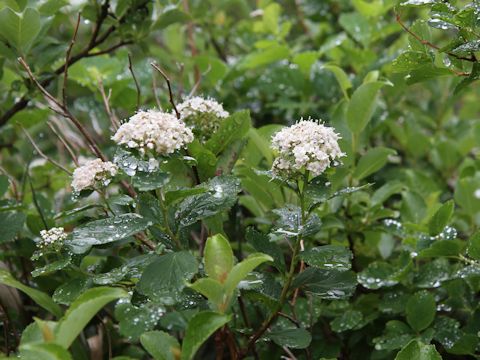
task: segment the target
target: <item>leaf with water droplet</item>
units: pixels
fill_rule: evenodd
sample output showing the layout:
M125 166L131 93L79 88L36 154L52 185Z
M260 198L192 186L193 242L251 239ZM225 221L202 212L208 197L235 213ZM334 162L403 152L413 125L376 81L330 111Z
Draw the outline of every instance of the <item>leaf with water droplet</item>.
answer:
M93 221L75 228L72 234L72 239L65 242L71 249L73 253L81 254L89 250L91 246L105 244L118 241L126 238L145 230L152 225L151 221L135 213L128 213L100 220Z
M168 253L161 256L154 262L147 266L137 286L138 291L147 296L154 301L169 305L175 304L179 299L181 292L186 285L186 282L190 280L196 274L198 267L195 257L187 251L180 251L182 252Z
M115 317L119 323L119 330L121 334L129 339L129 341L137 341L143 333L153 329L165 312L163 305L150 302L145 303L138 306L133 305L129 302L120 300L115 307Z
M137 172L133 177L133 183L134 187L140 191L149 191L158 189L164 187L168 183L169 179L169 175L166 173L156 171L158 172Z
M413 360L411 359L420 360L442 360L442 358L436 350L434 345L426 345L419 341L415 339L407 344L397 355L394 360Z
M431 324L434 319L436 311L436 304L434 296L430 293L424 290L422 290L412 295L407 302L406 309L406 315L407 321L412 328L418 332L424 330Z
M68 256L63 257L65 258L46 264L45 266L38 268L34 268L36 269L32 271L32 277L43 276L50 274L59 270L63 269L68 266L71 262L71 258Z
M350 250L344 246L332 245L324 245L326 246L315 247L307 250L300 253L300 258L311 266L326 270L335 269L341 271L349 270L351 267L351 263L353 256Z
M301 287L310 292L324 299L342 299L350 297L355 290L357 282L355 274L351 271L326 270L318 269L314 267L309 267L294 278L292 286L293 288Z
M290 328L292 329L287 329L273 330L267 334L267 337L280 346L285 346L289 348L296 349L303 349L307 348L310 344L312 339L310 333L306 329L300 328Z
M382 287L390 287L396 285L399 281L395 278L396 272L396 268L392 265L388 263L384 262L372 262L368 267L358 274L358 282L368 289L378 289Z
M349 330L354 329L357 325L361 323L363 316L361 312L356 310L347 310L333 320L331 321L330 325L332 330L338 333Z

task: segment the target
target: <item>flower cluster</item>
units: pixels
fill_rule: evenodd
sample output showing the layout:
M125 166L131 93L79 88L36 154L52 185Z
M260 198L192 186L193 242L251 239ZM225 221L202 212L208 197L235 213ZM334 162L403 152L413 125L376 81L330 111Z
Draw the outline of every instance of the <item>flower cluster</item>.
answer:
M193 141L193 135L190 129L187 128L184 123L178 120L174 115L168 113L152 110L148 111L142 111L138 112L130 118L128 122L122 124L115 134L111 139L120 145L125 145L130 148L136 149L143 155L149 150L155 151L159 155L168 155L182 148L187 144Z
M105 186L110 182L111 178L117 174L118 168L116 165L111 162L104 162L99 158L93 160L89 160L83 165L75 169L73 173L72 186L73 190L77 193L85 189L93 188L99 183Z
M192 128L195 134L203 140L208 139L213 133L217 131L221 123L221 121L229 116L228 112L224 110L223 106L215 100L210 98L204 98L196 96L194 97L188 98L178 105L177 108L180 114L181 118L188 126Z
M275 175L283 175L290 176L308 170L312 175L317 176L322 173L337 159L344 156L338 144L339 136L333 129L313 120L305 120L301 119L298 123L283 129L274 135L272 139L272 148L279 153L273 164L272 171Z
M48 230L44 230L40 231L41 239L37 244L38 248L53 247L58 248L62 246L64 241L68 236L63 227L54 227Z

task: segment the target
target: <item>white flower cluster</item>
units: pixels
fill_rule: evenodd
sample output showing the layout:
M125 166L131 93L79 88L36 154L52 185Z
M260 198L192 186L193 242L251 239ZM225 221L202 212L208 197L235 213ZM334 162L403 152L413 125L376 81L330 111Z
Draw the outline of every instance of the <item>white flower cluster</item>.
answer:
M136 149L143 155L148 149L162 155L168 155L182 148L187 144L193 141L193 135L190 129L187 128L184 123L178 120L174 115L168 113L152 110L147 111L141 111L132 116L127 123L122 124L115 134L111 139L120 145L126 145L127 147Z
M228 112L224 110L223 106L215 100L211 98L204 98L197 96L186 99L176 107L179 112L182 119L186 124L194 130L194 132L204 140L210 137L219 128L221 121L229 116Z
M306 170L310 171L313 176L317 176L322 173L337 159L344 156L338 144L339 136L332 127L328 127L314 120L305 120L301 119L298 123L283 129L274 135L272 139L272 148L278 152L278 156L273 163L272 172L276 175L291 175L295 173L300 173Z
M55 246L60 246L64 243L63 242L67 237L68 236L63 227L54 227L48 230L42 230L40 233L41 237L41 241L36 244L40 248Z
M105 162L98 158L93 160L89 160L83 165L75 169L73 173L73 177L71 186L75 192L79 192L85 189L92 188L100 182L104 187L109 183L111 178L117 174L118 168L116 165L109 161Z

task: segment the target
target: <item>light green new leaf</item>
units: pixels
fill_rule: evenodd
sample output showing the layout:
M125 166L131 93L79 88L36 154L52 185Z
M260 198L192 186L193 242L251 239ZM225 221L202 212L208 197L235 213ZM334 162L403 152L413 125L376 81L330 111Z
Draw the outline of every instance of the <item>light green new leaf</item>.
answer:
M431 236L441 233L448 224L450 220L453 215L454 209L454 204L453 200L449 200L440 207L436 212L431 219L429 223L429 232Z
M181 351L180 346L177 340L173 337L167 333L162 331L151 331L145 333L141 335L140 340L143 347L153 356L154 360L176 360Z
M467 254L472 258L476 260L480 260L480 232L476 232L475 234L470 237L468 241Z
M225 294L223 285L218 281L214 279L208 278L201 278L194 283L188 286L191 288L205 296L207 299L217 306L221 305L224 300L224 294Z
M114 300L128 296L128 293L124 290L120 288L99 287L88 290L75 300L60 321L56 329L56 343L66 348L69 348L77 336L81 333L83 329L99 310L103 308L108 303Z
M71 354L63 347L57 344L53 343L29 343L31 344L22 345L20 348L20 358L23 360L71 360L72 358Z
M285 45L274 45L256 52L248 54L240 63L239 67L242 69L251 69L267 65L280 60L284 59L288 57L290 53L290 49Z
M168 10L161 14L156 22L153 26L155 30L159 29L163 29L175 23L184 23L191 20L191 16L188 14L176 8Z
M241 262L235 265L230 272L225 282L225 289L227 294L232 293L240 282L248 275L248 273L264 262L273 261L273 259L271 256L261 253L255 253L250 255L245 259Z
M411 296L407 302L406 307L406 315L407 321L412 328L418 332L419 332L425 329L431 324L434 319L436 311L436 304L434 296L430 293L424 290L418 292Z
M3 37L20 51L24 53L28 52L39 32L41 25L39 12L32 8L27 8L21 13L17 13L5 6L0 12L0 33Z
M332 72L340 86L345 98L349 100L348 89L352 88L352 85L350 80L344 70L339 67L335 65L325 65L323 68L328 70Z
M410 342L399 352L395 358L395 360L441 360L442 358L436 350L434 345L426 345L422 343L415 339Z
M384 166L387 162L389 156L397 153L395 150L383 147L377 147L369 149L366 154L361 157L353 175L356 179L360 180L374 173Z
M207 312L201 312L195 315L190 321L187 328L183 342L182 349L181 360L191 360L201 345L218 329L224 325L230 320L230 316L219 314L220 313L205 311Z
M227 239L222 234L217 234L207 239L205 249L204 255L205 269L206 273L209 277L218 281L224 283L233 266L234 259L231 247Z
M10 273L4 269L0 269L0 283L9 286L13 287L23 292L31 298L39 305L51 313L58 317L62 316L62 311L60 307L51 299L49 295L39 290L31 288L25 285L14 279Z
M363 84L355 90L349 103L346 116L347 118L347 124L352 133L359 134L366 126L371 119L377 103L377 95L380 89L388 83L380 81L376 81Z
M217 155L226 149L233 142L242 138L247 134L251 126L251 120L249 110L244 110L235 113L228 117L227 119L223 120L219 128L206 143L205 147L216 155Z

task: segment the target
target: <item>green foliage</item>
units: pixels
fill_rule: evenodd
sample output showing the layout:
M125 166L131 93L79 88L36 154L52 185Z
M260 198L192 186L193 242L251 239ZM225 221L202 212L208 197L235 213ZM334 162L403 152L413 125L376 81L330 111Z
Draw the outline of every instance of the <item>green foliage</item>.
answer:
M0 357L28 359L73 359L104 358L123 359L293 358L300 359L473 359L479 357L480 225L479 94L480 65L479 6L477 1L392 0L180 1L120 0L116 1L0 0L0 285ZM194 140L167 153L133 143L120 146L111 140L118 127L138 111L156 109L176 116L181 102L192 95L220 102L227 114L202 113L202 119L220 120L208 134L193 127ZM271 147L272 135L302 118L318 120L338 132L342 156L314 177L312 168L285 179L271 170L278 154ZM91 157L113 162L118 171L107 178L95 173L93 186L74 194L71 174ZM290 158L312 164L311 151L322 152L328 139L307 146L300 140ZM163 129L153 141L178 142ZM67 236L61 240L44 235L54 228Z

